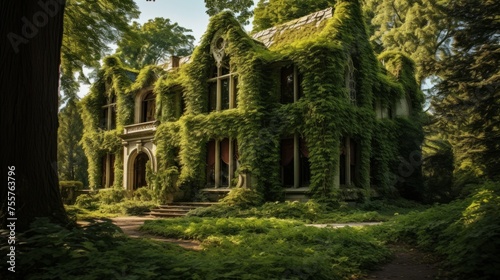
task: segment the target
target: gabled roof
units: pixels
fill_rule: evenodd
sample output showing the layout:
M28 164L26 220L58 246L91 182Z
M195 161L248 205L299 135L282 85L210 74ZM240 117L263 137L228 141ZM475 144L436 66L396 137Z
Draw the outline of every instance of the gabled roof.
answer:
M293 37L293 40L299 40L306 37L310 37L311 33L316 33L322 30L325 22L333 16L334 8L331 7L290 21L261 31L253 35L253 38L263 43L268 48L274 45L281 43L281 39L287 37ZM300 32L304 29L308 29L308 32Z

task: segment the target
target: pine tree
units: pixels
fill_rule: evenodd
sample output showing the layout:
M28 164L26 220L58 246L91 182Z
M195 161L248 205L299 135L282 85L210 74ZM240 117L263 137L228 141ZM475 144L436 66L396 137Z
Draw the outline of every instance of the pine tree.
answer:
M498 16L500 11L500 2L492 0L460 0L440 8L447 16L454 19L458 25L452 32L453 38L453 54L439 65L439 73L442 80L438 85L439 92L433 103L440 120L439 124L441 128L446 130L455 143L455 149L462 168L472 168L477 174L482 175L490 179L499 178L500 174L500 63L500 50L499 46L500 30L500 20Z

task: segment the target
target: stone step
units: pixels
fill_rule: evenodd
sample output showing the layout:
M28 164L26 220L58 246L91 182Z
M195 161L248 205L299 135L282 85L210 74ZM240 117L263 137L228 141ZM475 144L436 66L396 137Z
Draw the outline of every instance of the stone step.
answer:
M157 209L185 209L189 210L198 208L199 207L192 206L176 205L161 205L157 207L159 208Z
M194 209L211 206L218 203L210 202L174 202L176 203L171 203L167 205L161 205L157 208L153 209L149 212L145 212L144 214L156 217L165 218L181 217L185 216L190 211Z
M174 202L167 205L170 206L182 206L199 207L206 207L211 206L215 204L217 204L217 202Z
M145 214L156 217L165 218L183 217L186 216L186 213L177 213L163 212L149 211L151 212L146 212Z
M167 209L159 208L156 208L151 210L151 211L165 213L186 213L193 209Z

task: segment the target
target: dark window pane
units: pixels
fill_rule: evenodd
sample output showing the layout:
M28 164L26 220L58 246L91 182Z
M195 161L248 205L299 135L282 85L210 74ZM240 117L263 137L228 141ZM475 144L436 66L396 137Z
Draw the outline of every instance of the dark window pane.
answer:
M215 82L211 82L210 84L209 82L209 89L208 106L208 110L209 112L214 111L216 110L217 98L217 85Z
M115 154L110 154L110 186L114 185L115 174L114 173L115 158Z
M155 105L156 105L154 93L150 92L145 97L142 104L142 111L141 122L146 122L155 120L155 111L156 109Z
M225 79L222 79L221 82L221 108L222 110L229 109L229 78Z
M281 168L282 182L283 186L288 187L294 187L294 142L293 137L289 139L283 139L280 146L281 154Z
M238 102L238 81L237 77L234 77L233 90L234 106L236 108L237 108Z
M104 188L106 187L106 180L107 168L106 170L107 164L107 156L105 155L101 157L101 175L102 173L101 182L101 187Z
M220 185L223 186L228 186L229 184L229 165L227 164L221 159L220 164L221 169L220 180Z
M294 81L293 66L289 66L289 67L282 68L281 73L281 95L280 102L284 104L289 103L293 103L294 101Z
M108 107L107 107L102 110L102 113L100 121L100 128L105 130L107 129L108 117Z
M114 104L111 108L110 106L111 114L111 125L110 129L116 129L116 122L117 116L116 111L116 107Z
M215 66L213 66L211 67L210 78L214 78L218 76L218 68Z
M207 168L206 172L207 178L207 185L212 186L216 185L215 184L215 141L212 140L207 143Z

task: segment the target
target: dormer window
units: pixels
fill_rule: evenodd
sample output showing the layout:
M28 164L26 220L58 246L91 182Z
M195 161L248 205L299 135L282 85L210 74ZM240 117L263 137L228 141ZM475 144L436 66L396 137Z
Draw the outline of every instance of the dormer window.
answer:
M112 130L116 128L116 97L117 96L113 95L110 98L109 96L106 103L107 104L102 107L102 115L101 120L100 127L105 130Z
M148 92L145 96L142 102L141 118L141 122L146 122L153 121L156 119L155 115L156 109L155 94L154 96L153 92Z
M281 68L280 82L281 86L280 103L285 104L292 103L296 102L300 98L302 93L301 84L302 76L298 72L297 66L292 65Z
M209 90L208 93L208 112L216 111L220 111L237 107L237 76L231 68L228 57L225 54L226 41L221 35L215 36L211 46L213 56L216 63L211 69L210 77L208 81Z

